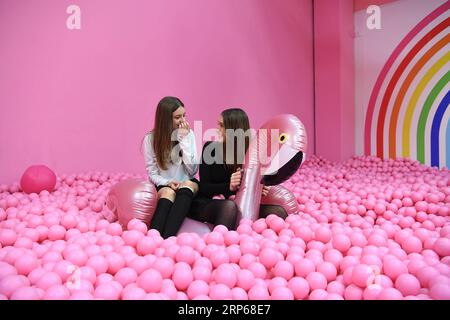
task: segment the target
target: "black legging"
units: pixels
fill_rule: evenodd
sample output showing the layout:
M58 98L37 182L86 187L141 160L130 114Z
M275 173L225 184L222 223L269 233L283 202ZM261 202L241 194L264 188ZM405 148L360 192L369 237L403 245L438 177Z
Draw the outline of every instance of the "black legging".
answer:
M187 216L198 221L211 223L215 226L220 225L224 225L230 230L234 230L236 227L236 220L238 213L238 207L234 201L226 199L216 199L202 198L198 197L193 200L191 207ZM275 205L261 205L260 208L259 218L266 218L269 214L274 214L284 219L287 215L286 211L281 206Z
M198 221L211 223L215 226L220 225L224 225L230 230L234 230L236 226L236 220L238 212L238 208L234 201L225 199L225 200L220 199L198 198L194 198L191 207L187 216L193 219Z

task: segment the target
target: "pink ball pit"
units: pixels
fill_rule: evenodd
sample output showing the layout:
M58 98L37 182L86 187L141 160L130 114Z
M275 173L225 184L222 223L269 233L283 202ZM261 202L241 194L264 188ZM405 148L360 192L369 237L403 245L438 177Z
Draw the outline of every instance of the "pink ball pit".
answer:
M120 221L104 204L110 189L120 181L145 178L138 175L92 172L54 177L56 186L36 192L22 186L22 193L17 184L0 186L0 297L7 299L284 299L337 299L450 299L450 174L447 169L437 170L407 159L383 160L373 157L354 157L339 164L317 157L312 157L282 186L295 196L299 208L284 220L272 215L256 221L242 220L235 231L229 231L223 226L216 227L187 219L178 235L164 241L156 230L148 230L143 218Z

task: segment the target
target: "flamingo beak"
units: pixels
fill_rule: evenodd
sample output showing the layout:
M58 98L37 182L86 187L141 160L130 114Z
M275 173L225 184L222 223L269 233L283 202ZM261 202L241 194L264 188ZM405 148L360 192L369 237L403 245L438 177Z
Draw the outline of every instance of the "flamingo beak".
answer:
M305 158L304 153L293 148L287 144L284 144L276 154L272 160L267 167L261 168L262 180L260 182L268 186L276 185L290 178L298 169L303 162Z

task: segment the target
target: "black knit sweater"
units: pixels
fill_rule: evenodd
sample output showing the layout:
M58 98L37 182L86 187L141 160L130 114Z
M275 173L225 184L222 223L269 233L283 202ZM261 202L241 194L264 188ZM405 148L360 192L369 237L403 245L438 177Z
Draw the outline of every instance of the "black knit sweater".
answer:
M223 195L226 199L233 194L236 192L231 192L229 188L230 182L231 173L225 164L221 164L215 163L209 164L205 162L205 148L212 143L217 144L221 142L214 142L210 141L205 143L202 150L202 160L199 169L200 184L199 185L199 197L206 198L212 198L218 195ZM215 157L215 153L214 150L211 154L212 157ZM207 149L210 150L213 146Z

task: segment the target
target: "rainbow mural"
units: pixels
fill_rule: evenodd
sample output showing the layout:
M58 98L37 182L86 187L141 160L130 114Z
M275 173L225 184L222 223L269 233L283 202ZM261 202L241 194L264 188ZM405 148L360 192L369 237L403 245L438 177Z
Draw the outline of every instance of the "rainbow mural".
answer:
M450 2L447 1L419 22L402 40L394 50L380 72L371 93L365 118L364 135L364 151L366 155L375 154L379 157L384 158L406 157L418 160L422 163L434 166L450 168L450 109L448 108L450 99L450 88L449 84L450 76L450 19L449 14Z

